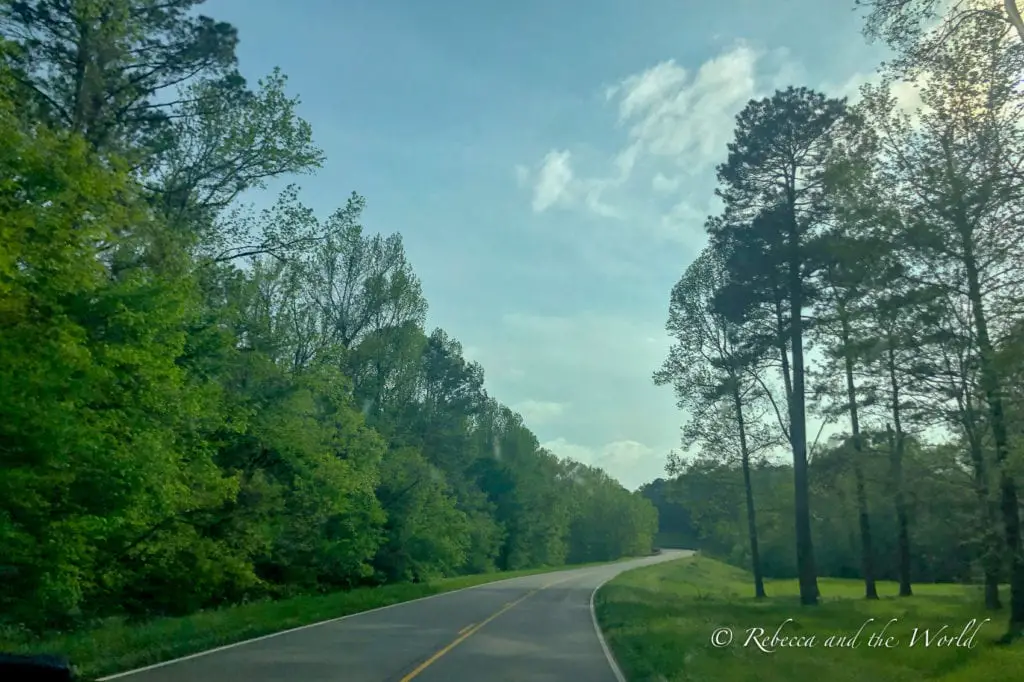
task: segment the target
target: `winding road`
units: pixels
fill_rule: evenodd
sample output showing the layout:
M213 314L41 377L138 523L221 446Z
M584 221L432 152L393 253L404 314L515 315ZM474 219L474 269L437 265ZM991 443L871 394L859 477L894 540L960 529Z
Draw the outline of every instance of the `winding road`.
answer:
M291 682L576 682L624 682L597 627L591 602L598 587L625 570L688 556L688 551L666 550L658 555L616 563L509 579L412 601L270 635L144 668L101 678L129 682Z

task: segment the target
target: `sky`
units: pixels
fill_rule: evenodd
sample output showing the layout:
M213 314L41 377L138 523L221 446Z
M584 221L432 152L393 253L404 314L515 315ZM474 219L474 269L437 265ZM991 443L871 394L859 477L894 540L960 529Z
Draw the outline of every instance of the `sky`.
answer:
M724 160L735 117L746 102L791 84L813 87L833 96L852 95L881 60L881 48L867 44L852 0L787 0L784 4L749 0L591 0L585 3L520 0L513 3L443 0L208 0L201 11L238 27L240 71L252 82L279 66L328 160L316 175L296 177L304 201L325 218L355 190L368 200L363 222L367 233L400 233L429 304L428 328L441 327L463 343L465 356L484 365L488 393L521 413L545 448L603 469L631 490L664 474L667 453L679 446L680 415L670 388L654 386L651 378L672 344L664 330L670 289L705 243L703 219L714 210L715 165Z

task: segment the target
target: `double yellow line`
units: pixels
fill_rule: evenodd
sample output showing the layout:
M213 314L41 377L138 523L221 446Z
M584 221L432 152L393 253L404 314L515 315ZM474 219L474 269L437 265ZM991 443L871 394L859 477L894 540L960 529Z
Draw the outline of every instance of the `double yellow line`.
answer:
M446 646L425 660L405 676L401 678L400 682L409 682L438 660L464 641L501 615L532 596L548 588L579 576L569 576L532 590L514 601L507 603L499 610L478 624L471 624L459 631L459 636Z

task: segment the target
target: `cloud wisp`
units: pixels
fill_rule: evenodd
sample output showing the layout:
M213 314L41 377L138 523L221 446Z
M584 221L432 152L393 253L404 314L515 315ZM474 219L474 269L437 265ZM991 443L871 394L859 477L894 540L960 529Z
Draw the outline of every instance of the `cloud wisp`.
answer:
M564 414L569 406L567 403L550 401L524 400L512 406L512 408L521 415L528 424L535 425L539 425L548 423Z
M597 167L580 169L570 148L551 149L535 166L516 166L518 184L531 192L531 208L537 215L556 209L575 210L601 218L641 220L663 239L692 238L692 230L682 235L674 218L684 213L688 218L707 206L694 198L707 194L710 171L722 156L733 129L735 115L752 98L767 93L794 70L783 51L765 52L740 43L691 70L671 58L604 88L604 103L615 108L618 144ZM639 208L653 203L658 205L654 212ZM678 209L680 201L691 207L688 212Z

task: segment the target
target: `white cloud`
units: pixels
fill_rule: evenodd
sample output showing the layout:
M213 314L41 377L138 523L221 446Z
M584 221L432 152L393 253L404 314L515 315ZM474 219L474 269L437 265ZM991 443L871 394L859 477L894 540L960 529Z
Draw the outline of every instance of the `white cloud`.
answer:
M633 490L655 478L663 477L667 451L662 452L634 440L624 440L611 442L595 447L591 447L570 442L564 438L558 438L542 443L542 447L561 457L570 459L599 468L618 480L628 489Z
M659 108L662 102L668 98L685 84L688 78L687 70L678 66L674 60L667 60L641 73L627 77L620 83L607 91L608 99L620 98L620 120L625 121L634 117L637 113Z
M724 153L732 134L735 116L750 99L769 93L783 75L790 76L797 70L783 51L765 52L740 43L691 70L670 59L624 78L604 90L605 100L617 109L617 119L626 134L617 151L608 156L603 168L581 174L570 163L570 150L552 148L543 159L533 185L533 210L540 213L554 206L581 209L597 217L618 219L635 228L646 229L661 238L678 239L679 230L664 230L665 220L658 217L671 209L647 205L630 192L634 178L646 176L644 191L667 195L679 190L688 178L703 178Z
M538 172L534 190L532 206L535 212L542 212L559 203L568 199L568 192L574 178L569 151L562 151L552 150L545 157Z
M629 135L649 154L668 158L692 168L708 164L720 156L732 133L734 116L757 91L755 75L759 54L751 48L741 44L701 65L693 75L672 60L657 65L640 74L628 77L621 83L619 109L620 121L631 124Z
M550 150L539 165L532 188L533 192L532 207L535 212L542 213L553 207L582 207L599 216L607 218L625 217L621 210L604 200L603 196L608 190L619 186L629 179L640 152L639 147L635 145L624 149L611 161L618 172L608 177L578 178L573 170L571 153L566 150ZM532 174L524 166L519 165L515 168L520 186L528 185Z
M571 443L564 438L560 437L556 439L542 443L540 446L561 457L568 458L589 465L595 465L597 457L594 448Z
M561 416L568 407L567 403L546 401L526 400L513 405L513 409L520 414L521 414L527 424L536 425L549 422L554 418Z
M620 219L626 217L622 210L607 202L601 197L608 186L607 184L592 184L586 188L585 201L585 205L590 211L599 216L606 218L616 218Z

